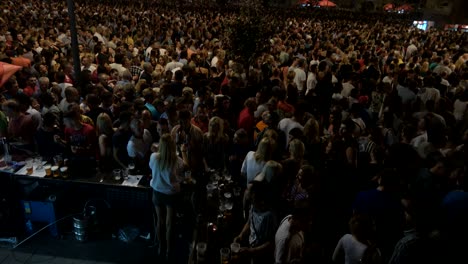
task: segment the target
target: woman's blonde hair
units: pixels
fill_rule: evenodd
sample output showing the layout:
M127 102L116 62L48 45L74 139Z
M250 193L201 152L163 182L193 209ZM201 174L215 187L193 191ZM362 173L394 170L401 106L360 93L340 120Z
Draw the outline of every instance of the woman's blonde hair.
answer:
M170 170L175 167L178 159L176 152L176 144L175 142L169 133L166 133L161 136L159 143L159 155L157 156L159 168L161 171L169 169Z
M209 122L208 135L209 138L214 140L216 142L220 142L224 137L224 122L222 118L214 116L216 117L212 117ZM213 128L216 124L218 126L218 130L215 135L215 131L213 129Z
M305 151L305 147L303 143L303 142L298 139L294 139L290 142L289 147L289 151L292 157L293 158L297 160L303 159Z
M99 135L103 134L111 137L114 132L112 124L112 121L108 114L104 113L102 113L98 115L96 122L96 129L97 135Z
M304 136L307 142L310 143L316 143L320 141L319 126L319 125L315 118L313 117L311 117L306 123L304 126L304 131L303 129Z
M268 161L271 159L273 148L273 141L268 138L263 138L260 142L258 146L257 150L254 155L254 157L257 162L264 161Z
M264 166L261 173L257 176L261 177L261 180L264 180L269 183L275 180L282 172L282 165L276 161L270 160Z

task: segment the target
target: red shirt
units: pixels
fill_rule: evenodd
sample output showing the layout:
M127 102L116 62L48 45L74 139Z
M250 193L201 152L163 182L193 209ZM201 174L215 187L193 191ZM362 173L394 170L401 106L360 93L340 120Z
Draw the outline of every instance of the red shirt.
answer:
M85 157L86 156L91 157L95 157L96 153L96 133L94 129L91 125L86 124L82 124L81 129L77 130L70 128L65 128L65 138L71 148L73 155Z
M193 119L192 117L191 124L196 126L204 133L208 132L208 127L209 123L207 122L202 122L197 119L194 117Z
M255 125L255 119L253 113L250 113L248 108L246 107L240 112L238 122L238 129L242 129L241 128L245 129L248 134L249 135L253 136L253 132ZM248 137L251 138L253 137Z

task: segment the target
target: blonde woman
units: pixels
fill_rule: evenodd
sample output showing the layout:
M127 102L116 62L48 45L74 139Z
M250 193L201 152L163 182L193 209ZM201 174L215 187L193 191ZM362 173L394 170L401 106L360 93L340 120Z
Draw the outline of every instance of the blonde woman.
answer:
M208 132L205 133L203 137L203 158L204 165L206 170L210 169L221 170L221 171L225 169L226 159L227 150L229 138L224 132L224 121L218 117L214 117L210 119L208 127Z
M152 200L156 209L157 217L157 223L156 230L159 243L159 254L161 254L164 242L166 246L166 258L171 251L173 238L172 233L175 220L174 216L177 199L180 189L180 180L187 163L185 162L187 157L186 149L182 148L182 159L177 156L176 149L176 144L170 134L163 134L159 142L159 152L151 154L149 165L152 172L152 177L150 185L153 189L153 196ZM163 239L163 231L165 227L165 239Z
M99 152L99 163L101 170L106 171L110 171L112 168L112 162L113 158L112 149L112 139L114 132L113 126L112 125L112 121L108 114L102 113L98 115L96 123L96 130L98 138Z
M266 162L270 160L272 155L273 149L273 141L268 138L263 138L260 142L256 152L252 151L248 152L245 158L241 169L241 173L246 179L247 184L253 180L257 175L257 174L261 172Z
M305 150L304 159L308 161L312 165L316 168L319 168L320 165L321 151L322 146L320 136L320 128L319 124L316 119L313 117L308 120L304 126L303 135L304 133L304 142Z
M305 147L302 141L298 139L293 139L289 145L289 156L286 160L282 161L284 171L287 171L288 178L283 179L282 185L285 186L285 184L290 187L294 183L295 177L304 163L305 163L304 159Z

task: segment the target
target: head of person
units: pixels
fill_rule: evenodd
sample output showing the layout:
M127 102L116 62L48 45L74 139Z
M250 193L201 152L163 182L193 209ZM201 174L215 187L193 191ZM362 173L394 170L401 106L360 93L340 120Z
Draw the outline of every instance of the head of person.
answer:
M132 133L135 138L142 138L143 136L144 130L143 123L140 119L134 118L130 123L130 128Z
M309 194L319 191L320 185L320 178L318 173L314 167L310 165L305 165L300 168L296 177L302 189L306 190Z
M65 127L70 128L72 128L77 124L81 122L81 112L79 104L73 103L68 106L68 110L63 114L63 120Z
M179 111L178 118L179 116L179 124L181 129L188 132L191 127L191 115L190 111L186 110L181 110L183 111Z
M273 140L268 138L263 138L260 142L256 151L254 157L257 162L266 162L270 160L272 156L273 148Z
M313 218L313 209L310 204L307 200L299 200L294 202L294 207L291 214L291 223L290 221L291 226L290 233L296 232L299 231L304 231L311 227L311 222Z
M290 142L289 147L289 149L290 157L296 160L302 160L304 156L305 151L305 147L302 141L298 139L294 139Z
M2 109L6 116L10 118L10 119L14 119L21 115L21 107L19 103L15 100L6 100L2 105Z
M102 113L98 115L96 122L96 130L98 135L104 134L105 135L110 136L114 133L112 121L109 115L105 113Z
M79 99L79 94L77 89L73 87L69 86L70 87L65 88L65 97L68 102L77 102Z
M15 95L18 94L19 88L19 86L17 80L15 76L13 76L8 79L8 80L4 85L4 87L7 93L11 95Z
M240 129L235 132L233 139L234 144L244 145L244 146L248 144L249 142L247 133L244 129Z
M169 124L167 119L161 118L158 122L157 127L157 131L160 136L164 135L162 134L170 133Z
M219 139L219 138L223 137L224 133L223 131L224 127L224 120L219 117L215 117L210 118L208 132L210 137Z
M39 85L40 89L42 92L46 92L49 88L50 84L50 81L48 77L40 77L39 80Z
M358 214L357 214L353 216L352 217L349 222L349 228L351 232L351 233L356 239L362 243L367 243L368 240L372 238L373 229L374 229L372 221L370 217L366 215Z
M58 126L59 124L57 116L51 112L47 112L43 117L43 119L42 126L46 129L51 129Z
M254 98L250 98L246 100L244 104L245 107L248 108L249 112L253 113L256 109L256 105L255 100Z
M151 103L155 100L155 96L154 92L151 88L147 88L142 91L142 95L145 100L146 103Z

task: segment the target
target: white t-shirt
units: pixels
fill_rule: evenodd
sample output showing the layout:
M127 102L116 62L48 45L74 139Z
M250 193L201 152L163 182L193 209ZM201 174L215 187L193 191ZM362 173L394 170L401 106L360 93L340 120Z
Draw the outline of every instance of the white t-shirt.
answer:
M165 71L172 71L177 68L182 68L183 66L183 64L179 62L176 62L172 61L168 63L167 63L165 67Z
M316 76L313 72L309 72L306 84L307 88L307 89L305 94L307 95L310 91L314 91L317 84L317 81Z
M336 247L332 258L334 262L339 263L341 262L344 255L345 264L357 264L361 263L362 257L368 246L360 242L350 234L345 234L339 241Z
M130 139L127 145L127 149L128 155L129 157L134 158L136 157L141 158L145 157L150 148L150 147L152 143L153 142L152 137L149 131L145 129L143 133L143 137L141 138L135 138L133 135Z
M183 167L183 160L179 157L177 161L176 167L171 170L170 169L162 170L159 169L158 161L157 156L158 158L159 153L153 153L150 158L149 166L152 171L152 178L150 182L150 186L156 191L164 194L171 195L177 193L178 191L176 186L179 184L180 180L178 176L182 175Z
M247 177L247 184L255 179L256 175L261 172L265 164L265 161L257 162L254 157L255 152L254 151L250 151L246 156L243 162L241 169L241 173L246 175Z
M426 87L426 88L421 89L420 93L416 96L420 97L421 101L425 104L428 100L433 100L434 102L438 102L440 98L440 91L435 88L430 87Z
M457 121L462 121L464 117L467 112L468 104L468 102L464 102L458 99L454 102L454 116Z
M295 68L294 70L295 74L294 81L297 86L298 90L298 91L302 91L304 88L304 83L306 80L306 75L305 71L300 68Z
M300 260L302 257L302 252L304 244L304 237L302 232L299 232L293 235L288 239L290 232L290 221L292 216L289 215L283 219L275 235L275 264L291 263L294 260Z
M351 92L355 87L350 83L349 82L346 82L342 83L343 90L342 88L341 95L344 97L349 97Z

